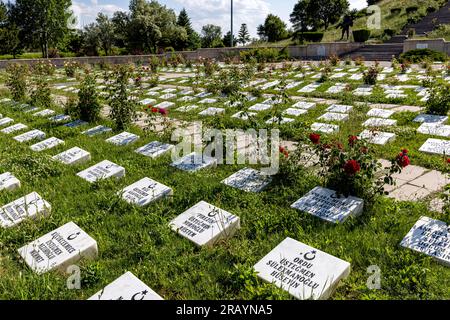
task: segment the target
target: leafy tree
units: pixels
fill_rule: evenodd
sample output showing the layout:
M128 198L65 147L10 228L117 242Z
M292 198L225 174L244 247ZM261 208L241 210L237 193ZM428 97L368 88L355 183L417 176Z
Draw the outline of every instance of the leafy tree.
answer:
M349 2L346 0L300 0L294 7L294 9L290 17L290 21L292 22L296 31L305 31L309 29L317 29L324 26L325 31L332 24L336 23L340 18L349 8Z
M129 45L134 51L152 52L156 52L158 47L165 47L172 46L179 42L187 39L187 33L185 29L177 24L177 17L174 11L160 4L156 1L148 2L144 0L130 0L130 6L129 27L127 31Z
M232 41L231 36L231 31L228 31L223 38L223 45L226 47L232 47L231 42ZM233 41L233 47L236 46L236 41ZM233 38L234 39L236 39L235 35Z
M128 43L128 31L130 23L130 19L128 14L126 12L118 11L113 14L113 16L111 20L114 26L115 38L115 45L118 47L123 48L127 47Z
M198 49L201 45L201 40L199 35L192 27L191 21L188 15L186 10L183 8L180 12L179 17L178 15L177 25L184 28L185 29L187 34L187 39L184 41L182 41L176 46L181 49L185 49L187 48L193 50Z
M245 23L241 25L237 40L240 44L244 45L248 42L250 41L250 35L248 30L247 23L246 25Z
M111 50L114 44L115 38L115 32L114 23L110 20L108 16L102 13L99 13L96 19L98 32L97 33L98 38L98 42L104 51L107 57L111 52Z
M98 29L96 24L95 23L91 23L85 27L82 33L83 43L83 51L86 55L91 56L98 56L99 54L98 50L99 44Z
M0 53L5 54L12 54L14 58L20 53L22 48L21 43L19 37L19 30L16 25L16 24L11 21L10 11L6 5L2 2L0 2Z
M16 0L15 4L11 4L14 19L13 22L19 27L21 40L30 48L36 45L40 46L43 56L48 58L49 54L49 48L52 46L57 46L69 30L69 23L74 23L74 19L70 10L72 4L71 0Z
M217 26L212 24L208 24L202 27L202 47L207 48L211 48L223 46L222 35L222 31L220 26Z
M282 40L288 37L287 26L279 17L272 14L269 14L266 19L264 25L260 25L258 28L258 34L263 38L270 42L274 42Z

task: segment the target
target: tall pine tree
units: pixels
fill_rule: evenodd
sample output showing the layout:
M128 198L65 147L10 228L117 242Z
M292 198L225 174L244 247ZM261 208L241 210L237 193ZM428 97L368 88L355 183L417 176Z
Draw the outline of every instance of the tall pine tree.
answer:
M180 12L177 21L177 25L183 27L186 31L188 36L186 41L182 41L182 42L178 44L179 49L189 49L194 50L200 47L201 46L201 42L199 34L195 31L192 27L191 21L186 10L183 8Z
M242 24L238 35L238 39L237 39L240 44L244 45L248 42L250 41L250 35L248 29L247 24L243 23L245 24Z

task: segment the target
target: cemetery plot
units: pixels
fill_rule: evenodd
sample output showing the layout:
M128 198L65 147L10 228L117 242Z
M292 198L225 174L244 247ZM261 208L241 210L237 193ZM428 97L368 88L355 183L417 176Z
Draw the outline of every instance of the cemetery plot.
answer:
M348 113L352 111L353 110L353 106L346 105L332 104L326 110L327 112L334 113Z
M447 121L449 117L445 116L434 115L424 114L420 114L413 120L414 122L425 123L441 123L441 124Z
M260 111L264 111L268 110L272 108L272 106L268 104L263 104L259 103L250 107L248 110L253 111L259 112Z
M334 223L340 223L344 221L349 217L354 217L359 215L363 212L364 202L362 199L351 196L347 197L337 195L335 191L321 187L316 187L309 192L307 194L291 205L291 207L308 213L327 221Z
M295 120L291 118L281 117L282 118L276 117L272 117L266 121L266 124L284 124L294 122Z
M304 109L289 108L285 110L283 114L286 115L295 116L295 117L306 114L308 111Z
M257 263L254 268L260 278L269 283L272 283L288 292L297 299L304 300L312 299L316 300L328 299L333 293L339 282L350 274L350 263L293 239L288 237Z
M82 134L84 134L91 137L97 135L109 132L113 131L111 130L113 129L102 125L98 125L100 126L97 126L82 132Z
M165 101L163 102L162 102L154 106L156 108L163 109L167 109L175 105L175 103L166 101Z
M34 219L40 216L46 216L50 214L51 210L51 205L46 201L36 192L33 192L8 204L0 208L0 226L4 228L11 227L15 226L20 223L25 219L29 218Z
M0 175L0 191L3 190L12 191L16 189L20 188L21 184L19 180L11 173L10 172L6 172L1 174Z
M381 127L392 126L396 125L397 121L397 120L381 118L370 118L364 122L363 125L365 127Z
M135 152L154 159L155 158L162 155L167 152L171 150L174 146L170 144L166 144L161 142L155 141L152 142L137 149Z
M372 108L367 114L367 116L371 117L380 118L390 118L395 112L391 110L380 109L376 108Z
M313 123L311 126L311 130L315 132L327 133L327 134L339 131L339 126L337 125L321 123Z
M261 172L251 168L245 168L240 170L221 182L227 185L247 192L259 192L266 188L270 183L272 181L272 177L262 174Z
M250 118L248 117L253 117L257 115L256 113L252 112L239 111L230 117L235 118L243 120L247 120Z
M183 213L170 222L171 229L199 246L211 246L220 240L232 237L236 231L240 228L240 218L226 211L212 205L204 201L201 201Z
M164 300L160 296L139 279L130 272L127 272L118 278L101 290L87 300L123 300L127 301L140 300Z
M340 113L327 112L317 119L320 120L333 122L334 121L340 122L338 121L347 121L349 118L348 114Z
M212 116L220 114L225 113L225 109L221 108L217 108L211 107L199 113L199 115L206 116Z
M115 145L122 146L127 145L133 143L139 139L139 136L128 132L123 132L106 140L106 142L111 143Z
M102 179L107 179L112 177L117 178L122 178L125 174L125 169L122 167L108 160L105 160L89 168L76 174L80 177L91 183L95 182Z
M32 140L39 139L40 140L45 138L45 133L39 130L36 129L17 136L13 138L15 140L19 142L27 142Z
M384 132L371 130L364 130L359 136L360 140L361 139L367 140L370 143L381 145L384 145L389 142L395 139L395 134L393 133Z
M8 117L3 118L2 119L0 115L1 120L0 118L0 126L4 126L13 122L15 121L13 119Z
M401 246L405 247L432 257L441 263L447 266L450 266L450 227L445 222L422 216L416 223L401 242Z
M422 123L420 127L417 130L417 132L424 134L439 136L444 137L450 137L450 125L445 125L438 123Z
M170 196L173 192L172 189L158 182L146 177L127 187L123 189L120 193L123 199L129 203L138 205L139 206L145 206L152 202L164 197Z
M56 113L54 112L56 111L48 109L44 109L44 110L34 113L33 116L40 117L50 116Z
M37 152L45 150L50 149L64 143L65 142L55 137L51 137L53 138L50 138L30 146L30 149Z
M314 108L316 105L316 103L301 101L300 101L296 103L292 106L294 108L298 108L308 110Z
M75 147L70 149L52 157L52 158L61 162L67 165L75 165L86 162L90 161L91 157L90 153L78 147Z
M65 122L66 121L70 121L71 119L72 118L68 115L61 114L53 117L50 117L49 120L55 123Z
M193 172L203 169L211 168L212 167L216 167L217 163L217 159L208 156L193 152L193 153L185 156L178 160L174 162L170 165L184 171Z
M5 134L11 134L17 131L23 130L29 127L21 123L19 123L8 127L1 130L0 131L1 132Z
M19 249L19 253L29 267L38 274L42 274L55 269L65 272L67 267L78 262L80 259L93 259L97 257L98 253L97 242L78 226L73 222L69 222Z
M81 120L75 120L75 121L68 123L64 125L65 127L74 128L88 124L89 123Z
M420 147L419 151L420 151L433 154L448 155L450 154L450 141L446 140L438 139L434 139L430 138Z

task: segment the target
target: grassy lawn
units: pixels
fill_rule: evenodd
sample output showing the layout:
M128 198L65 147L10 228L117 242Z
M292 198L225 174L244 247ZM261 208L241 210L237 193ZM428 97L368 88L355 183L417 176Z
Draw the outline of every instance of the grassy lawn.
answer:
M352 270L349 277L343 280L332 299L450 299L450 269L425 256L400 247L400 242L417 220L423 215L450 223L449 216L430 211L425 201L399 202L383 197L366 207L362 215L339 225L333 225L307 214L290 208L291 204L320 183L318 177L309 169L299 166L297 174L289 178L276 176L268 189L256 194L248 193L226 186L220 182L245 165L221 165L216 168L189 173L172 168L169 154L153 161L133 151L139 147L154 140L169 142L169 132L161 136L135 126L126 130L140 136L140 140L129 146L120 147L106 143L105 139L119 132L92 137L85 136L80 132L97 124L71 129L33 116L5 103L0 105L0 113L22 123L65 141L65 145L39 153L31 151L28 143L21 144L0 132L0 172L11 171L22 183L22 188L13 192L0 192L0 203L7 204L35 190L53 206L51 216L35 221L26 221L13 228L0 230L0 299L86 299L127 271L132 272L165 299L291 299L287 293L258 279L252 271L252 266L288 236L351 263ZM82 290L67 290L66 285L67 275L55 272L38 275L28 268L17 253L17 249L72 220L98 242L99 256L95 261L81 261ZM211 248L199 248L169 229L168 222L203 199L240 217L242 227L232 238L222 241ZM301 85L288 91L289 96L297 96L338 99L341 103L354 105L350 120L340 124L340 132L324 138L330 140L346 140L349 134L359 134L369 109L368 102L395 103L401 105L423 105L412 89L405 89L408 99L386 99L378 87L370 98L355 98L351 93L331 94L324 92L336 82L348 82L353 90L362 82L345 79L329 80L314 93L302 94L296 91L314 81L312 74L303 79L295 78L296 72L283 76L281 71L259 73L256 78L304 81ZM396 132L396 140L384 146L373 147L379 158L393 158L403 147L410 150L412 164L449 172L443 158L419 152L419 148L429 136L416 133L418 124L411 122L416 113L404 112L395 114L392 118L398 120L398 126L382 130ZM117 194L120 190L144 177L148 177L173 188L173 198L155 202L144 208L128 205ZM194 103L179 103L169 111L172 118L191 121L201 119L205 126L217 128L249 128L248 122L231 118L240 108L227 107L224 115L203 118L197 114L206 106L187 114L177 111L177 107ZM126 176L119 180L108 180L90 185L75 174L103 160L109 160L126 168ZM329 104L319 103L316 107L290 125L280 125L282 138L304 142L310 126L323 112ZM93 159L88 163L71 167L51 161L50 157L75 146L90 152ZM376 264L381 270L381 290L367 289L368 267ZM263 122L274 115L275 110L259 113L256 120L260 127L267 127ZM180 89L190 84L178 84L179 80L163 83ZM207 107L224 107L224 98L217 97L220 101ZM55 94L68 96L72 94L56 89ZM66 81L52 77L50 82L54 84ZM54 106L56 113L63 113L62 106ZM416 79L401 84L420 84ZM0 99L9 95L5 89L0 94ZM113 126L107 119L98 123ZM270 89L264 92L272 95L278 92ZM356 107L356 100L367 103ZM251 104L266 100L262 97ZM205 86L212 79L204 79Z

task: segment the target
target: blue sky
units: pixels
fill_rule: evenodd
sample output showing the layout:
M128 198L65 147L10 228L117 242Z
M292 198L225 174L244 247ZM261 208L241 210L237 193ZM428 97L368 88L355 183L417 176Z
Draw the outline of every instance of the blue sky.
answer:
M225 33L230 30L230 0L159 0L160 4L164 4L178 12L185 6L196 30L200 31L202 26L209 23L220 25ZM297 0L234 0L235 12L235 18L234 27L236 33L242 23L247 23L252 36L256 36L256 27L263 22L268 13L273 13L279 16L288 23L290 14ZM79 28L93 21L98 12L102 12L110 15L114 12L120 10L124 11L128 10L129 0L72 0L73 4L72 8L77 19ZM351 8L362 8L366 6L366 0L350 0Z

